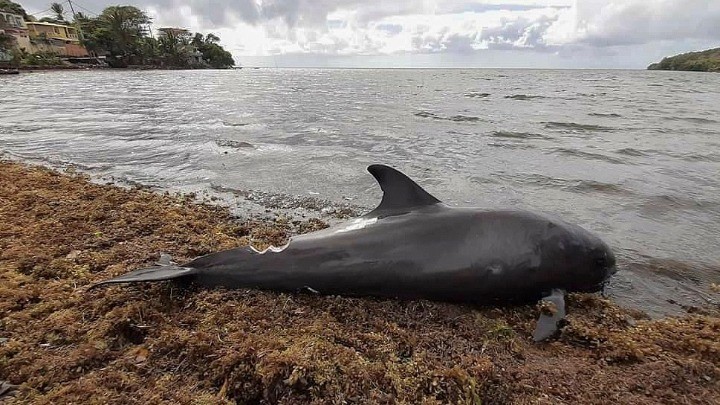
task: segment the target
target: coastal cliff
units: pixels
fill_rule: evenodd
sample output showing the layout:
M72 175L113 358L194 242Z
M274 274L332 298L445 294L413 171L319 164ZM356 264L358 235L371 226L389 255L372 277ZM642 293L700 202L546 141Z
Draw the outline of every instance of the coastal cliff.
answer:
M661 62L652 64L646 69L650 70L665 70L688 71L720 72L720 48L708 49L710 50L686 53L664 58Z

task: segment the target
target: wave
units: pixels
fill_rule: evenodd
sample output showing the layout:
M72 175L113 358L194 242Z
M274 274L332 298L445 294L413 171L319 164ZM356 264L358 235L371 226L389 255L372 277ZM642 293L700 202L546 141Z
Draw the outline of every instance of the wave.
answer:
M246 190L229 187L214 183L210 183L210 188L213 192L220 193L229 193L237 197L240 197L266 208L278 210L298 210L317 211L323 216L332 216L338 218L345 218L357 216L363 212L367 212L368 208L344 202L340 203L317 197L297 196L281 193L275 193L256 190Z
M604 132L613 131L614 128L598 125L588 124L582 124L570 122L554 122L543 122L546 128L551 129L555 129L577 131L595 131Z
M488 93L474 92L469 92L464 95L464 96L468 98L485 98L490 96L492 94Z
M571 192L580 193L595 193L621 195L628 195L633 193L621 185L590 180L565 179L561 178L551 177L539 174L528 174L526 173L515 176L507 177L504 179L524 184L528 184L555 189L559 189Z
M716 153L703 154L695 153L684 153L655 150L646 150L642 151L631 148L625 148L616 151L616 153L632 156L641 156L660 155L670 157L670 158L683 160L689 162L709 162L713 163L720 162L720 154Z
M587 115L591 116L598 117L619 118L623 117L619 114L613 113L590 113Z
M215 142L218 146L222 147L226 147L238 149L243 148L255 148L255 146L247 142L242 141L226 140L215 140Z
M224 126L237 127L241 127L246 126L251 124L248 123L236 123L224 121L222 121L222 123Z
M625 148L615 151L615 153L631 156L641 157L642 156L648 156L648 154L642 151L632 148Z
M677 195L657 195L646 198L639 206L641 215L653 218L661 217L679 211L695 211L705 213L715 212L716 213L720 212L720 202L698 199Z
M548 98L544 96L530 95L520 94L516 94L518 95L513 95L505 96L504 98L508 99L521 100L528 100L546 98Z
M715 153L707 154L708 155L692 153L680 154L674 154L666 153L666 155L681 159L682 160L690 162L720 162L720 154Z
M521 132L505 131L494 131L490 136L499 138L522 139L554 139L551 137L534 133Z
M696 117L671 117L665 116L663 117L665 120L678 121L683 121L695 123L700 124L717 124L718 122L717 120L709 119L710 118Z
M447 119L451 121L460 122L474 122L481 121L483 120L479 117L473 116L459 115L455 115L448 118Z
M442 116L431 112L425 111L422 111L414 113L415 116L423 118L429 118L437 120L442 120L458 122L474 122L483 121L483 119L479 117L474 116L460 115L460 114L452 116Z
M532 146L518 143L492 143L492 142L487 144L487 146L494 147L504 148L509 149L527 149L532 148Z
M578 157L584 159L598 160L603 161L614 164L626 164L627 162L621 159L611 157L606 155L588 152L582 151L575 149L561 148L553 149L552 153L565 155L574 157Z
M630 194L631 192L621 186L616 184L600 182L589 180L579 180L575 182L575 184L564 187L564 189L583 193L586 192L598 192L606 194Z

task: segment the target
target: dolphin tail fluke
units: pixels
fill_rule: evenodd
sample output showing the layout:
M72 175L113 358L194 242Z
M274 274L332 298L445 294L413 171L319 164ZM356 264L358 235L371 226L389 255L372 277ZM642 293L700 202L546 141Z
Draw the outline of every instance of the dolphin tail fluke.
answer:
M148 282L154 282L170 280L186 279L194 276L197 272L197 268L179 266L169 261L169 256L162 255L160 261L154 266L136 270L120 276L94 284L88 289L93 289L97 287L110 284Z

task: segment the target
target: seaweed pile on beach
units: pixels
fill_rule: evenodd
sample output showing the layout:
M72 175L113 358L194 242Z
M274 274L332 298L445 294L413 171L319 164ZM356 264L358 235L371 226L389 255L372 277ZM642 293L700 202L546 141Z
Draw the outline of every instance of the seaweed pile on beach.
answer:
M91 183L83 176L9 162L0 162L0 379L20 387L9 403L426 403L720 403L720 317L714 308L697 309L683 317L652 320L593 295L570 295L567 324L558 338L545 344L533 344L530 337L538 309L534 306L483 308L419 301L402 301L275 293L251 290L202 290L165 283L137 286L119 286L87 291L88 285L155 261L162 251L181 261L211 252L251 243L258 247L269 244L281 245L290 235L325 227L320 220L297 221L279 216L268 218L235 218L224 208L198 203L191 198Z

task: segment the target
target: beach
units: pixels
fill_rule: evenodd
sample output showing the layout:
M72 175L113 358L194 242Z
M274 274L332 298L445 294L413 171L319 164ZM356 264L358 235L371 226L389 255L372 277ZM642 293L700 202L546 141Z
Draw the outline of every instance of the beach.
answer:
M716 403L720 397L720 317L717 307L688 307L684 315L651 320L639 311L626 309L596 295L570 295L567 324L558 338L544 344L532 344L531 334L538 311L534 305L510 307L475 307L428 302L288 294L251 290L206 290L164 283L146 286L116 286L88 291L89 285L156 261L161 253L169 253L178 263L201 255L251 243L257 247L283 244L290 235L325 228L323 220L290 218L283 215L245 215L199 200L195 196L164 193L145 188L100 184L77 172L62 172L17 162L0 161L0 379L20 386L13 403L563 403Z

